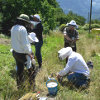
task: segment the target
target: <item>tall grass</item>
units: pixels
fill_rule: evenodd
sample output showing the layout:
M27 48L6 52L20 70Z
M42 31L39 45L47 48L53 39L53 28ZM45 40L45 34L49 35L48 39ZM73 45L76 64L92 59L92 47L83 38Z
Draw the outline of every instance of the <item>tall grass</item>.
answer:
M36 87L35 91L32 90L27 87L28 83L29 82L25 82L25 86L27 86L22 90L17 90L16 81L15 60L14 62L14 60L9 50L10 50L11 46L9 45L0 44L0 100L17 100L23 95L28 92L31 92L40 91L40 94L44 96L48 93L48 91L46 86L46 82L48 79L48 75L49 77L51 73L56 73L63 69L65 65L65 61L60 62L58 58L58 56L57 52L62 48L64 43L63 34L57 31L58 32L51 32L50 35L44 36L44 43L42 49L43 64L42 67L41 71L37 74L36 79ZM94 65L94 69L92 70L91 71L91 81L90 86L88 89L81 91L77 89L70 89L70 87L66 85L63 85L59 84L58 87L59 90L56 97L55 96L56 100L96 100L100 100L100 82L99 84L100 78L100 58L98 54L99 54L100 50L100 42L95 35L92 34L88 35L88 32L84 31L79 31L80 35L79 33L80 40L78 41L77 42L77 52L78 52L83 56L86 61L91 60L92 60ZM68 81L67 80L66 76L63 81L64 82ZM32 46L33 52L35 52L34 46Z

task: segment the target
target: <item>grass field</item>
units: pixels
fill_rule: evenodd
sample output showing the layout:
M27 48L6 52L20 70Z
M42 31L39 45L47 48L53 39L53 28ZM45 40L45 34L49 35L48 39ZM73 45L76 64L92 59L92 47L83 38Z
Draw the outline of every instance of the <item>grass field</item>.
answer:
M56 73L60 71L65 65L65 61L60 62L58 58L58 56L57 52L62 48L63 48L64 41L63 36L64 35L59 32L58 31L56 32L51 32L49 36L44 36L44 44L42 48L42 52L43 62L42 70L37 74L36 79L36 87L35 91L33 91L30 87L30 89L27 87L28 83L26 79L25 86L27 86L23 89L17 90L16 83L16 77L15 62L10 51L11 46L9 42L4 43L0 44L0 100L17 100L23 95L28 92L32 92L39 91L41 95L46 95L48 92L46 85L46 83L48 76L50 76L51 73ZM86 61L90 60L93 61L94 67L92 71L91 69L91 77L90 75L91 80L90 87L87 89L83 91L81 91L77 89L70 89L69 86L65 85L63 86L59 84L58 86L58 90L59 89L56 97L54 98L57 100L100 100L100 82L99 84L100 78L100 53L100 38L94 34L89 34L85 31L81 31L79 30L80 35L79 33L80 40L78 41L77 42L77 52L78 52L83 56ZM34 48L34 46L32 46L33 52L35 51ZM64 81L67 81L66 77L65 79L64 77ZM6 38L5 37L2 38L4 39ZM7 38L6 39L10 40Z

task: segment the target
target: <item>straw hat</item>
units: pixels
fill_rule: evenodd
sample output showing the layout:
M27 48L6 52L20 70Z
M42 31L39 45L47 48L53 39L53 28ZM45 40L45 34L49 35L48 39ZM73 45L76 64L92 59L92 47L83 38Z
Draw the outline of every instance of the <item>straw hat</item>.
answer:
M28 15L24 14L22 14L18 17L16 18L23 21L24 21L30 24L31 24L30 20Z

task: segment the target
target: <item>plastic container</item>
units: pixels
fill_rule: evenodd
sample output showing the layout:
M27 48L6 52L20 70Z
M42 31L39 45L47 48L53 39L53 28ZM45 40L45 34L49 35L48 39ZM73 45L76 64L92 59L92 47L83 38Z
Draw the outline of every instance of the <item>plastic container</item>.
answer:
M48 89L49 94L54 96L55 95L57 94L58 88L57 90L58 82L54 79L49 79L46 83L46 85Z

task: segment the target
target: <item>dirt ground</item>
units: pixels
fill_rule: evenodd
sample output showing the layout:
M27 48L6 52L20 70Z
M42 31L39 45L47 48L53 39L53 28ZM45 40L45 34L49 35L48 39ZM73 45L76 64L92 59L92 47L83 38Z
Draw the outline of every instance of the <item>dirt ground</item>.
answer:
M11 43L11 40L9 39L0 38L0 44L6 44L6 45Z

